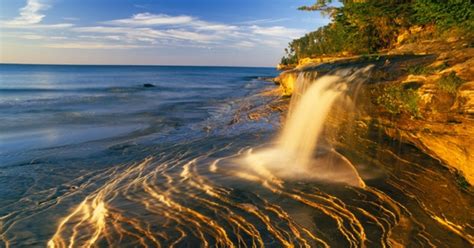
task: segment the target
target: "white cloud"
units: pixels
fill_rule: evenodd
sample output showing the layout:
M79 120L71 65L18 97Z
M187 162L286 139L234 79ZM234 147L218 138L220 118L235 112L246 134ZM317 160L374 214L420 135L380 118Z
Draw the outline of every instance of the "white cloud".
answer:
M283 37L292 39L297 38L304 34L305 32L304 30L300 29L296 29L288 28L281 26L263 27L255 25L254 25L250 27L250 28L254 34L269 36L279 37Z
M192 17L184 15L178 16L171 16L162 14L139 13L132 16L131 18L114 20L106 22L106 24L119 25L142 26L149 26L170 25L177 25L188 24L194 20Z
M197 31L209 31L220 32L233 31L238 29L238 27L233 25L229 25L218 23L214 23L203 21L193 17L185 15L173 16L168 15L164 14L152 14L147 12L145 13L139 13L134 15L130 18L113 20L104 22L102 23L107 25L116 26L146 27L159 26L170 26L184 28L189 28L194 29Z
M122 41L126 41L130 43L137 42L147 42L152 44L163 43L169 43L170 40L178 40L187 42L189 44L195 43L199 44L214 44L217 46L227 46L248 47L263 43L258 40L267 39L279 39L271 44L281 44L281 40L285 40L285 44L289 39L300 36L305 31L297 29L292 29L280 26L265 27L254 25L232 25L221 23L216 23L204 21L194 17L182 15L174 16L163 14L140 13L132 16L131 18L114 20L103 22L103 26L80 27L72 29L73 31L90 35L96 35L98 34L120 36ZM271 22L273 20L268 19L259 21ZM257 37L266 37L260 39Z
M35 34L24 34L22 35L21 35L16 36L23 39L32 40L40 40L45 38L44 36Z
M248 41L244 41L246 40L238 42L235 45L234 43L234 47L239 48L251 48L255 47L256 44L252 42Z
M28 40L64 40L68 39L67 37L63 36L51 36L34 33L22 32L3 32L2 35L3 37L14 38L18 38Z
M272 19L268 18L270 19L260 19L247 21L241 22L238 23L241 24L252 25L261 24L274 23L287 21L291 19L289 18L284 18Z
M46 8L42 5L34 8L30 6L26 13L35 13L42 17L23 25L17 25L2 23L7 28L29 31L15 37L27 40L37 40L40 46L51 48L86 49L132 49L144 47L180 47L213 49L218 48L253 49L261 47L283 48L292 39L300 36L305 32L304 30L288 28L283 26L269 26L268 23L282 21L286 19L267 19L251 21L238 24L230 24L204 21L196 17L184 15L171 16L166 14L138 13L128 18L105 21L96 26L77 26L68 23L50 24L42 24L41 19L45 16L37 13ZM58 37L57 29L63 29ZM27 6L32 4L29 0ZM72 17L67 20L74 20ZM40 0L35 0L35 4ZM254 24L261 23L261 25Z
M124 41L129 43L146 41L151 43L155 43L157 39L168 37L164 32L148 28L119 27L99 26L94 26L90 27L80 27L74 28L71 30L77 33L85 34L78 37L85 37L83 36L92 37L96 39L112 39L118 41Z
M72 31L82 33L108 34L117 34L126 35L132 37L141 37L158 38L163 36L163 32L156 30L148 28L140 28L120 27L98 26L93 26L89 27L81 27L73 28Z
M159 39L173 39L191 41L199 43L208 43L212 41L221 39L222 38L215 34L210 34L202 33L179 29L171 29L159 30L148 28L119 27L100 26L95 26L91 27L82 27L74 28L73 31L81 33L121 34L125 38L132 42L133 40L140 41L147 41L152 43L157 41Z
M193 27L197 30L203 31L207 31L224 32L235 31L239 29L239 27L234 25L220 24L216 23L212 23L204 21L193 21L195 22L191 23L191 27Z
M19 29L58 29L65 28L73 26L73 24L66 23L52 24L40 24L45 16L45 15L40 12L49 8L50 7L39 0L27 0L26 6L25 6L19 10L19 16L11 20L4 21L0 21L2 28Z
M265 46L279 48L283 48L287 43L286 41L270 39L263 39L259 41L259 43Z
M27 0L27 2L26 6L20 9L20 16L12 20L7 22L7 24L14 25L24 25L35 24L40 23L45 16L39 12L43 10L47 9L47 6L43 4L38 0Z
M49 24L41 24L21 25L5 23L2 23L0 22L2 28L15 29L62 29L72 27L75 25L69 23Z
M118 35L107 35L103 36L99 35L79 35L78 38L84 39L88 39L97 40L104 39L109 40L118 41L122 40L122 37Z
M147 46L134 45L120 44L104 43L82 42L73 42L69 43L53 43L44 45L44 47L51 48L73 49L122 49L141 48L145 47Z
M201 43L206 43L210 42L214 40L219 40L223 38L218 35L219 34L207 34L190 31L182 30L166 30L165 33L167 37L172 38L193 41Z

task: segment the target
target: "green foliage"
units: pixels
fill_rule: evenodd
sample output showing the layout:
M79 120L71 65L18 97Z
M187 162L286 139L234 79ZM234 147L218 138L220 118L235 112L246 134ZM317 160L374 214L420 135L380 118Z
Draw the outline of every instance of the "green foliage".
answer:
M371 52L364 47L361 42L355 42L365 39L358 33L350 30L352 27L336 23L332 26L327 26L320 28L316 31L308 33L304 37L295 40L290 43L290 52L288 57L294 56L297 61L302 58L331 54L335 54L342 51L356 51L362 53L366 53Z
M421 64L417 64L412 66L411 66L407 68L407 72L410 74L415 75L425 75L433 73L435 70L434 68L425 66L426 65Z
M281 59L280 64L284 65L288 65L295 64L298 62L296 58L296 56L290 56L286 55L288 56L283 56Z
M320 11L324 14L331 14L336 8L329 5L334 1L330 0L316 0L316 1L313 5L309 6L303 6L298 8L298 10L309 11Z
M413 24L436 24L441 29L448 29L454 26L457 26L463 29L473 31L474 25L474 4L469 0L447 0L443 1L427 0L417 0L413 2L412 6L414 14L412 20Z
M452 72L447 75L442 76L438 81L438 87L443 90L449 93L454 94L456 93L458 88L464 83L464 80L463 80L457 76L455 72Z
M381 106L385 108L385 110L392 114L399 114L403 112L409 113L412 116L417 118L421 117L419 111L419 101L420 99L416 89L411 89L413 88L406 89L400 85L392 85L384 88L383 89L381 94L377 94L376 103Z
M449 66L445 63L443 63L440 65L435 67L427 66L423 64L416 64L408 67L406 70L409 74L416 75L427 75L432 74L436 72L447 68Z
M331 23L319 29L289 43L289 50L286 55L287 59L281 61L287 63L294 63L302 58L329 55L338 55L342 53L357 54L371 53L393 46L399 34L415 25L435 25L441 30L446 30L454 27L463 30L468 34L474 32L474 4L469 0L447 0L443 1L431 0L392 0L388 1L372 0L339 0L343 5L338 8L332 0L317 0L313 5L300 7L299 10L320 11L324 14L328 14L332 19Z
M416 64L407 68L407 70L408 74L417 75L428 75L433 73L438 69L436 68L427 66L423 64Z

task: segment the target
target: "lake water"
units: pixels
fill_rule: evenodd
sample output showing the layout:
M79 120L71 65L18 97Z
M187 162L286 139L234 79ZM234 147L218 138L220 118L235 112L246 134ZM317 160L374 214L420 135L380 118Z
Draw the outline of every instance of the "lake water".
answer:
M413 184L414 177L426 178L426 173L432 175L427 182L417 181L426 186L433 180L439 185L431 187L448 198L461 202L452 210L466 213L455 217L458 222L473 223L469 217L473 196L459 191L446 169L411 146L384 141L372 150L384 154L384 159L376 163L354 151L341 151L353 160L368 187L362 188L323 181L277 179L253 173L250 165L242 165L242 157L273 142L280 128L281 112L265 109L279 97L260 93L275 86L262 78L276 76L278 72L271 68L141 66L90 66L10 65L2 64L0 72L0 247L90 247L193 247L206 246L229 247L283 247L292 245L311 247L379 247L400 244L412 247L436 246L445 247L468 247L473 224L453 232L449 223L444 226L435 207L425 204L436 198ZM370 164L382 164L376 169L367 169ZM261 113L254 119L253 113Z

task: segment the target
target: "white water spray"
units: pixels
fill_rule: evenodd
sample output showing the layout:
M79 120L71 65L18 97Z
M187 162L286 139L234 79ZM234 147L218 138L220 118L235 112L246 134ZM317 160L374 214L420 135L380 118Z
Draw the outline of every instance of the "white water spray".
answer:
M320 77L319 79L313 80L310 73L301 73L296 81L295 90L291 100L289 112L282 132L274 147L257 151L250 150L248 155L245 159L245 164L260 175L264 177L313 179L344 183L364 188L364 184L353 165L342 155L331 149L318 149L318 141L323 130L327 115L338 98L342 96L348 87L343 77L334 75ZM318 150L323 152L316 156Z
M307 167L309 162L312 160L314 152L316 148L318 139L323 129L326 117L334 102L343 92L346 88L346 84L342 83L342 79L338 76L324 76L319 79L314 81L308 89L304 92L296 92L298 97L292 99L291 108L279 141L279 149L290 155L294 159L294 163L302 167ZM306 84L306 77L299 77L296 84ZM296 87L297 91L300 88Z

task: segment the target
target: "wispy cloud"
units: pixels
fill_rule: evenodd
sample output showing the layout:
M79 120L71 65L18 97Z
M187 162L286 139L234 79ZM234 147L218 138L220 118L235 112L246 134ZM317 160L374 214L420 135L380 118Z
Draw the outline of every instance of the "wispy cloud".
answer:
M197 32L182 30L177 30L171 29L173 30L166 30L165 33L168 37L177 39L194 41L202 43L208 43L212 41L222 39L222 37L217 34L206 34Z
M147 26L170 25L180 25L190 23L194 20L192 17L184 15L176 16L171 16L163 14L157 14L159 15L148 13L139 13L134 15L130 18L114 20L106 22L106 24L119 25L142 26Z
M65 36L55 35L45 35L40 33L28 32L22 32L20 29L20 32L10 31L6 32L2 32L1 35L3 37L14 38L28 40L35 40L50 41L54 41L52 40L59 41L66 40L69 38Z
M112 34L120 35L122 36L116 36L116 40L120 39L117 37L122 37L122 40L125 40L129 42L138 41L147 41L151 43L155 42L159 40L167 39L180 40L190 41L198 43L208 43L223 38L216 34L209 34L190 31L185 30L181 29L173 29L159 30L148 28L117 27L103 26L94 26L92 27L83 27L73 28L72 30L76 32L82 33L97 34L105 34L103 35Z
M45 38L44 36L35 34L23 34L16 36L23 39L32 40L40 40Z
M147 46L133 45L122 44L104 43L80 42L69 42L67 43L53 43L44 45L44 47L53 48L58 48L79 49L126 49L139 48L143 48Z
M183 47L212 49L217 48L232 48L253 49L258 46L271 47L283 47L290 40L303 34L305 30L289 28L282 26L268 25L274 22L284 21L286 19L264 19L232 24L205 21L197 17L185 15L169 15L161 13L156 14L147 12L134 14L128 18L115 19L98 22L97 25L85 26L78 26L68 23L47 24L41 23L44 16L41 11L47 9L46 5L40 3L40 0L28 0L27 5L21 9L19 17L9 21L0 22L2 26L14 30L28 30L26 34L16 36L16 38L28 40L38 40L42 47L55 48L80 49L133 49L145 47ZM53 29L63 29L60 36ZM65 37L63 39L54 39L50 37ZM66 18L71 21L75 18Z
M241 41L234 44L234 47L239 48L251 48L255 47L256 43L255 42L247 41L243 40L245 41Z
M275 23L284 22L290 20L290 18L278 18L276 19L270 18L266 19L260 19L247 21L236 23L239 24L253 25L262 24Z
M73 26L73 24L66 23L52 24L40 24L46 15L41 12L49 8L50 7L43 2L39 0L27 0L26 5L19 10L19 16L11 20L1 21L0 22L1 27L5 28L22 29L52 29L65 28Z
M296 29L288 28L281 26L264 27L255 25L254 25L250 27L250 28L254 34L269 36L280 37L290 38L293 39L298 37L302 35L305 31L300 29Z
M203 31L207 31L224 32L235 31L239 29L239 27L234 25L220 24L216 23L212 23L204 21L200 21L198 20L191 23L190 22L191 27L195 28L197 30Z
M12 20L7 22L7 24L14 25L24 25L35 24L40 23L45 16L39 12L48 8L48 6L42 3L38 0L27 0L27 2L26 6L20 9L20 16L19 16Z
M10 24L4 23L0 23L2 24L1 26L2 28L15 29L28 29L32 30L39 29L60 29L69 28L74 26L74 24L67 23L51 24L38 24L24 25Z
M168 43L173 40L184 41L190 44L213 44L217 46L247 47L253 47L261 43L270 44L265 39L270 39L274 40L271 44L285 44L290 39L297 37L305 32L304 30L287 28L282 26L235 25L220 23L208 22L195 17L182 15L174 16L163 14L153 14L148 13L138 13L129 18L112 20L103 22L101 26L79 27L72 29L73 31L90 35L94 35L101 34L105 36L109 35L120 36L121 40L129 43L138 42L148 42L153 44ZM261 22L268 21L272 20L261 20Z
M14 36L17 37L24 39L31 40L65 40L68 38L64 36L48 36L36 34L26 33L24 34L18 34Z

